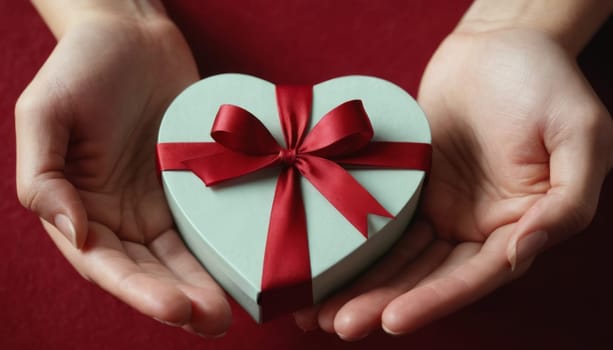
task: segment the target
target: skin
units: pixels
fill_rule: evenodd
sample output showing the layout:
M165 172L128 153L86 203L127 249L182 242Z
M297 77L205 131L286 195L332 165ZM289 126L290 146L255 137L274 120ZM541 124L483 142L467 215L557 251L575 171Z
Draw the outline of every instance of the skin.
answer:
M348 340L357 340L380 327L393 334L408 333L479 298L524 273L540 251L580 231L592 219L603 180L613 165L613 122L575 64L575 56L613 7L613 3L593 0L526 1L476 0L456 30L440 46L425 72L418 98L430 120L433 136L433 168L423 196L423 214L392 252L354 284L318 306L296 313L296 321L303 330L320 328ZM156 134L162 113L178 92L199 78L191 53L177 27L167 18L159 1L39 0L33 2L58 39L58 46L16 103L17 193L23 205L39 215L52 240L80 274L146 315L205 336L223 335L231 321L230 309L223 292L187 250L177 235L158 180L154 156Z
M348 340L359 340L381 326L389 334L405 334L476 300L524 273L538 253L582 230L591 220L595 212L602 183L613 164L613 124L609 115L577 67L574 58L590 35L578 29L567 35L546 23L531 20L542 18L532 13L524 15L525 7L494 1L477 1L454 32L441 45L431 60L423 77L418 98L431 124L434 148L431 175L423 197L423 215L391 253L356 283L318 306L295 313L297 324L304 329L322 329ZM592 14L590 27L601 12L581 7L591 4L566 1L567 6L577 6L574 12L560 5L560 15L571 13ZM508 14L509 18L490 18L499 13Z
M48 17L54 32L59 38L58 45L17 102L16 113L18 194L23 205L40 215L45 228L60 250L80 274L146 315L201 335L216 336L225 332L231 321L230 308L223 292L185 247L177 233L157 176L155 153L156 136L162 114L171 100L189 84L200 78L190 51L178 29L162 14L150 8L146 14L130 12L128 8L119 15L114 10L88 8L79 13L78 20L58 21ZM47 9L46 15L53 18L52 9Z

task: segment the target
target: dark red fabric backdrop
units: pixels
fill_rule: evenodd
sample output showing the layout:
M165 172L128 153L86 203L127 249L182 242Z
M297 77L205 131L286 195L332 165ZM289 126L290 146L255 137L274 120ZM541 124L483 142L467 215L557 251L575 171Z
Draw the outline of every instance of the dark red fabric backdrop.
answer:
M597 217L585 232L540 257L526 276L467 308L408 336L391 337L380 331L357 343L345 343L323 332L302 333L288 316L258 327L235 303L233 327L223 339L204 340L179 330L164 326L138 313L80 277L57 251L35 217L19 206L15 192L15 158L13 108L16 99L54 47L54 39L27 1L0 0L0 192L0 349L234 349L238 348L277 349L345 348L426 349L515 349L519 348L592 349L613 348L611 325L613 286L610 259L613 247L613 177L609 176L603 191ZM393 81L415 94L424 67L438 44L452 28L468 5L470 1L390 1L354 0L321 1L293 0L194 1L166 1L170 12L184 32L196 56L203 76L224 72L244 72L279 83L313 83L339 75L356 74L374 75ZM580 63L590 81L609 108L613 111L613 54L607 50L613 41L613 21L609 21L581 56Z

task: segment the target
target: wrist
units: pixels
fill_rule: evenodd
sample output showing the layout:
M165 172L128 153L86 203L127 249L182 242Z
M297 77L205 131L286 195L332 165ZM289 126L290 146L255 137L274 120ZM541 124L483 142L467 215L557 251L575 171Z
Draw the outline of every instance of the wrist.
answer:
M613 1L609 0L517 0L513 1L499 0L475 0L454 31L471 34L513 29L538 31L550 37L564 47L569 54L576 56L613 11Z
M100 20L109 20L128 21L137 24L144 24L161 20L168 20L167 16L163 6L160 0L81 0L77 1L71 0L31 0L34 6L43 18L56 38L61 38L64 33L71 28L84 22Z

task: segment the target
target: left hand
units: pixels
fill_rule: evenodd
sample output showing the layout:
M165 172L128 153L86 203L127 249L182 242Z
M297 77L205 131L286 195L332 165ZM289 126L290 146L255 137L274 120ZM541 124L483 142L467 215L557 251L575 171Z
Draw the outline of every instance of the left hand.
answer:
M613 124L607 112L577 67L572 56L553 38L539 31L523 29L506 29L484 32L456 32L448 37L431 60L420 85L419 100L431 123L434 149L430 179L423 195L424 214L386 257L355 283L319 306L298 312L294 317L302 329L320 328L348 340L355 340L380 327L393 334L407 333L478 299L525 272L540 251L577 233L589 223L595 212L602 183L613 164Z
M89 10L72 20L58 21L70 23L60 37L58 45L18 101L16 113L18 195L23 205L40 216L49 235L67 259L80 274L145 315L205 336L218 336L226 331L231 321L231 310L223 291L185 247L177 232L158 177L155 156L155 144L162 114L172 99L186 87L200 78L190 50L178 28L163 14L144 19L129 15L128 11L107 12ZM102 2L109 5L128 5L123 2Z

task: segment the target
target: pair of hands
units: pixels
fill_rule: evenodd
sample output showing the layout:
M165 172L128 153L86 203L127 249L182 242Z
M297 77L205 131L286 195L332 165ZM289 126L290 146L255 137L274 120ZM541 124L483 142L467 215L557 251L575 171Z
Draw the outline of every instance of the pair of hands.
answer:
M431 60L420 87L419 100L431 124L434 148L432 173L423 197L424 213L389 255L352 285L318 306L295 313L296 322L304 329L321 328L349 340L357 339L382 326L390 333L406 333L471 302L525 272L539 251L581 230L594 214L603 180L613 165L613 127L609 116L567 52L552 38L537 31L512 29L478 33L457 31L448 37ZM184 246L176 231L157 176L154 151L158 127L165 108L186 86L200 79L191 53L178 29L166 18L144 24L108 17L90 19L66 32L41 70L21 96L16 107L18 197L24 205L38 214L51 238L79 273L141 312L162 321L205 336L223 335L231 321L230 308L222 291Z

